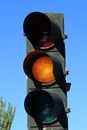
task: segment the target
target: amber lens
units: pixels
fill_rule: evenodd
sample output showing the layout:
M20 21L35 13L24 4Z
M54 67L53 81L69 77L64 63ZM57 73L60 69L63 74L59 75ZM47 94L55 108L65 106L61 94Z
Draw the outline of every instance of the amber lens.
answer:
M54 79L53 68L53 63L50 57L46 56L44 56L40 58L35 61L32 67L32 73L35 79L40 82L42 83L46 83L44 84L48 83L53 82L55 78Z

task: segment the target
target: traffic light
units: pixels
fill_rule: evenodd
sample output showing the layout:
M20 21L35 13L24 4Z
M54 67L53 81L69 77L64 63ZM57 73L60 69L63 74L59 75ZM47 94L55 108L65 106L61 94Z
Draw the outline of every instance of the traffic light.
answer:
M23 67L24 71L28 78L27 79L27 95L24 102L24 106L26 111L28 115L28 129L35 129L35 130L44 128L48 130L51 128L53 129L62 130L68 130L68 120L66 111L67 107L67 94L66 81L65 76L66 78L65 69L65 47L64 40L66 37L66 35L64 35L64 16L63 14L53 13L49 13L45 14L40 12L32 12L25 17L23 24L23 30L26 37L27 43L27 55L24 60L23 65ZM57 19L55 21L55 18L59 18Z

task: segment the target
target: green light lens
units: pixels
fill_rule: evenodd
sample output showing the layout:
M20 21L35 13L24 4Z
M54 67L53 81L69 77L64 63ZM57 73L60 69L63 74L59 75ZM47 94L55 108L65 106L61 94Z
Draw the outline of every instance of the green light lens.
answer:
M39 97L37 94L36 99L36 104L35 102L36 106L37 107L33 106L34 110L33 108L34 115L35 117L39 119L39 120L43 122L47 122L47 123L55 119L56 117L56 113L54 107L54 103L52 99L52 98L48 93L44 92L45 93L39 93Z
M53 108L50 104L46 104L39 110L38 117L41 121L48 122L52 121L56 116L56 115Z

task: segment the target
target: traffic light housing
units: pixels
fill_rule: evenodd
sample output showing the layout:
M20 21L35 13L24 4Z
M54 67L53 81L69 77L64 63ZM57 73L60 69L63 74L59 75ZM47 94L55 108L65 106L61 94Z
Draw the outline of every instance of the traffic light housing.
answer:
M32 129L37 129L37 128L41 129L45 128L48 129L52 127L53 129L64 130L68 130L68 120L66 112L67 104L67 92L66 88L65 69L65 48L64 39L67 37L63 34L64 30L64 24L63 22L64 18L63 14L56 14L56 18L58 15L58 25L55 21L54 18L55 14L51 14L49 13L45 14L40 12L33 12L26 16L24 20L23 25L23 30L27 40L27 55L24 60L23 67L24 71L28 78L27 83L27 95L24 102L25 109L28 115L28 121L29 127L28 125L29 130Z

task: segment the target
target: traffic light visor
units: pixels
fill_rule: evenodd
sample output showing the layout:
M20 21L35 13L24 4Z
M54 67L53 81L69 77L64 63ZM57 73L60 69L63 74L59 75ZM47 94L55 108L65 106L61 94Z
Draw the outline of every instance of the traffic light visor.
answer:
M39 90L35 91L33 91L26 96L28 97L26 97L24 105L25 105L25 109L27 112L29 114L36 119L40 120L42 123L49 123L53 122L56 118L56 114L55 107L52 97L45 91L41 90L37 91Z
M31 43L37 46L37 45L39 41L43 36L43 33L46 32L50 35L51 33L51 24L49 18L44 14L40 12L33 12L28 15L26 17L24 21L23 26L24 33L28 39L28 41L29 39Z
M24 70L28 77L35 79L36 81L41 83L46 84L53 82L55 79L53 72L53 62L51 58L45 53L41 51L37 50L39 51L36 51L29 53L29 55L25 58L24 63L23 67L24 65Z

